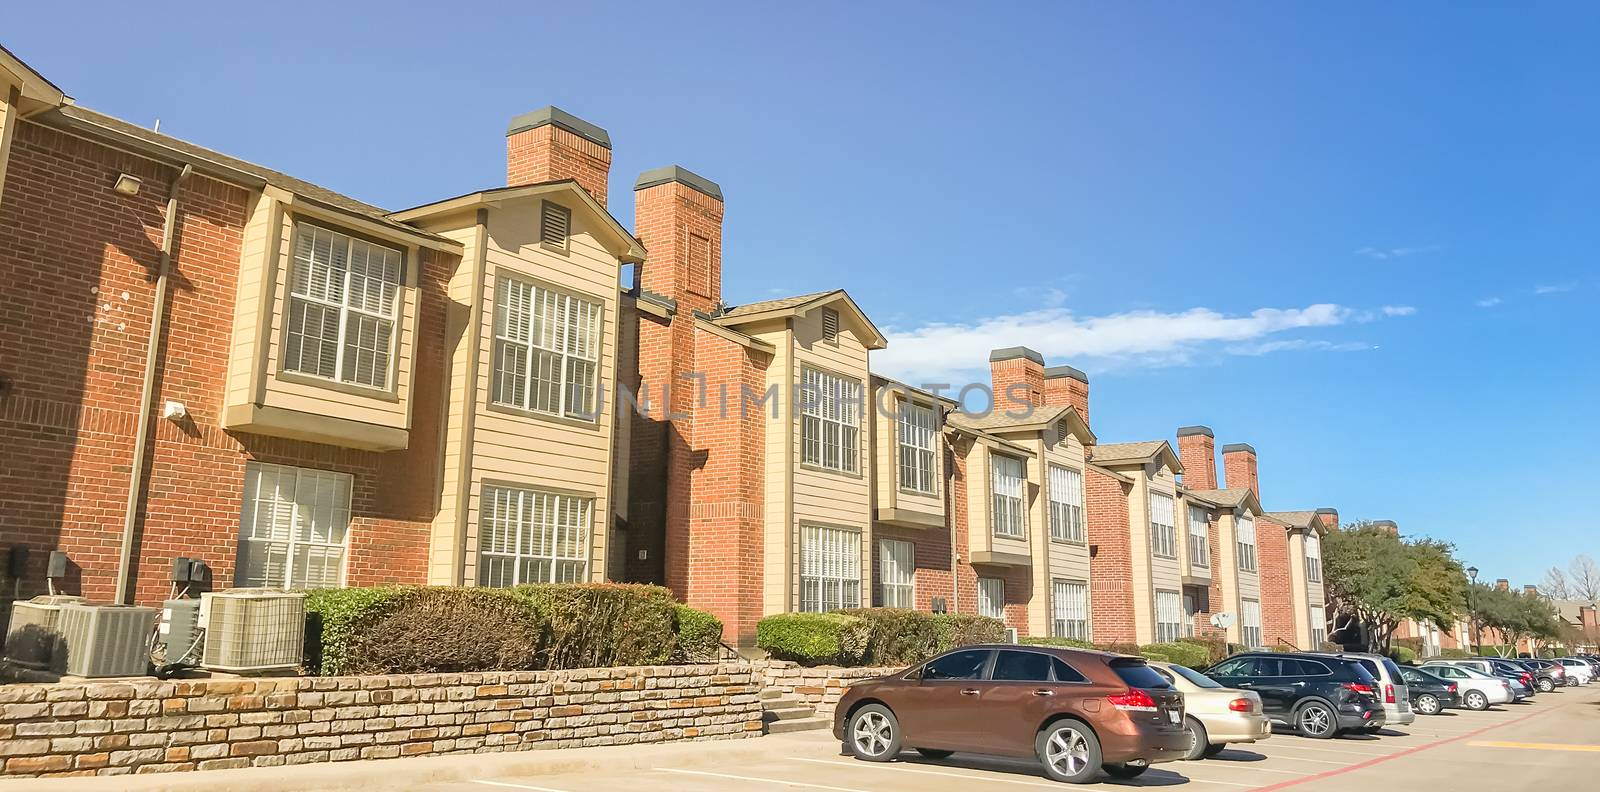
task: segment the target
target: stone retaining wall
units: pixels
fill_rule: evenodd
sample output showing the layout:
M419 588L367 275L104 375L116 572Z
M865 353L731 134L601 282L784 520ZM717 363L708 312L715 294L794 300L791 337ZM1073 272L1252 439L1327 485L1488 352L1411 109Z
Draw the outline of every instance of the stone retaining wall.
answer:
M780 690L797 698L814 707L819 715L831 715L845 689L856 682L903 671L902 667L866 667L856 668L829 666L805 667L786 661L769 660L755 662L767 688Z
M22 684L0 686L0 777L145 773L432 755L757 736L761 733L760 673L747 663L682 666L356 677Z

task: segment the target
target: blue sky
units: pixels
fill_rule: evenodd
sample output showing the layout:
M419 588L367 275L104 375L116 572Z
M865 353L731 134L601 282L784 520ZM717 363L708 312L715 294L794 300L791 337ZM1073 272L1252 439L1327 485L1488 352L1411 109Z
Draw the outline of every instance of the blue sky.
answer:
M875 367L917 382L981 377L987 348L1023 343L1091 373L1093 426L1104 442L1171 437L1180 424L1210 424L1220 443L1248 441L1260 451L1263 493L1269 510L1337 506L1344 518L1396 519L1403 531L1451 539L1485 576L1536 583L1544 568L1600 548L1586 520L1596 488L1586 467L1600 437L1600 311L1600 239L1599 13L1585 4L1348 3L1317 9L1276 4L789 4L464 4L446 16L404 4L276 3L252 7L20 3L5 10L4 43L88 106L302 176L385 207L401 208L503 182L503 131L511 115L552 103L610 130L615 146L612 211L631 226L633 176L675 162L720 182L728 196L724 285L730 303L844 286L892 338Z

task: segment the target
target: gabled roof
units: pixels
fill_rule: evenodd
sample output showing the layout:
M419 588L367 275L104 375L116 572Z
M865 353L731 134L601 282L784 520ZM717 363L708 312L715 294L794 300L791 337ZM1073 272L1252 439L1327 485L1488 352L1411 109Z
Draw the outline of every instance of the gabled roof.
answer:
M1194 490L1190 491L1192 495L1216 504L1220 507L1231 508L1246 507L1255 514L1263 514L1259 501L1253 491L1248 488L1228 488L1226 489Z
M1036 456L1035 451L1027 447L984 430L947 420L945 424L945 430L958 435L965 435L991 447L1000 448L1011 452L1030 457Z
M574 179L562 179L534 184L486 189L392 213L388 217L401 222L410 222L448 212L453 212L479 206L494 207L513 201L546 195L560 194L574 200L588 210L588 214L606 231L602 242L608 243L607 248L625 262L636 263L643 261L646 252L641 243L583 188Z
M1043 430L1063 420L1067 422L1067 430L1088 446L1097 441L1086 423L1071 405L1035 408L1024 415L1019 415L1010 410L994 410L981 416L964 413L953 413L950 418L972 428L992 432L1019 432Z
M1298 510L1300 511L1269 512L1265 515L1291 528L1300 530L1317 531L1319 535L1326 535L1329 529L1325 527L1316 510Z
M0 84L9 83L18 87L20 91L24 115L30 115L34 112L58 106L71 101L60 88L4 47L0 45Z
M883 349L887 344L887 340L848 294L842 288L829 291L763 301L726 308L712 319L717 323L727 326L735 326L763 320L805 315L820 307L835 305L842 305L860 329L864 331L863 344L869 349Z
M35 117L37 122L111 140L140 153L162 161L193 163L197 170L231 181L272 185L327 208L366 219L400 232L442 242L449 240L405 224L391 217L386 210L272 169L249 162L85 108L69 105Z
M917 395L923 399L939 403L952 408L959 404L954 398L940 394L936 394L925 389L912 386L904 382L876 373L871 373L874 387L892 389L899 392Z
M1090 460L1104 466L1116 466L1134 464L1142 464L1159 459L1176 474L1183 471L1181 462L1169 443L1163 440L1095 445L1090 450Z

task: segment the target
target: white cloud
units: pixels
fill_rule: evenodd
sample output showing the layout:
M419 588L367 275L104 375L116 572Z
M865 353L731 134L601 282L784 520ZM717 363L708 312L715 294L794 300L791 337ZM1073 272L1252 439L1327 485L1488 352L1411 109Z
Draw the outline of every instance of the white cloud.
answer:
M1577 282L1567 282L1558 284L1542 284L1535 287L1533 294L1541 296L1560 293L1570 292L1577 288Z
M1386 316L1395 317L1410 316L1415 314L1417 309L1415 307L1407 305L1387 305L1382 307L1381 311Z
M1356 254L1377 260L1389 260L1438 250L1441 246L1434 244L1420 246L1384 248L1364 247L1356 251Z
M1476 306L1483 308L1491 308L1499 305L1504 301L1499 297L1491 297L1476 301Z
M888 328L889 348L874 355L874 367L916 383L957 381L979 375L985 368L990 350L1022 344L1038 351L1050 362L1080 364L1093 361L1101 368L1187 364L1198 353L1215 349L1230 354L1254 355L1289 349L1344 350L1352 345L1310 341L1268 348L1269 336L1301 329L1340 326L1375 311L1358 312L1344 306L1323 303L1299 308L1260 308L1246 315L1227 315L1202 307L1179 312L1138 310L1102 316L1077 316L1064 307L1049 308L983 318L970 323L935 323L909 329Z
M1322 340L1289 339L1263 342L1255 344L1245 344L1229 346L1226 350L1230 354L1250 356L1260 356L1276 352L1305 350L1346 352L1353 351L1364 351L1377 348L1376 346L1363 342L1348 342L1338 343Z

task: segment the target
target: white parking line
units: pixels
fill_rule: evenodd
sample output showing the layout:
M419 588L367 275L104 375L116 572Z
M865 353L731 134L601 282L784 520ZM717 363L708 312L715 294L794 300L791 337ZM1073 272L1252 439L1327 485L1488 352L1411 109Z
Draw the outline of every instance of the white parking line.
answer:
M1295 750L1369 757L1383 756L1394 752L1392 751L1358 751L1285 744L1277 747L1289 750Z
M487 780L473 779L473 783L526 790L530 790L533 792L566 792L565 790L561 790L545 787L507 782Z
M790 781L781 779L747 776L714 772L672 768L653 768L655 772L685 774L778 785L782 786L830 790L834 792L872 792L866 790Z
M865 762L853 762L837 760L829 760L801 757L790 757L791 760L819 764L887 770L909 773L957 778L973 781L993 781L1012 784L1046 787L1059 790L1061 784L993 777L909 767L899 764L880 764Z
M1251 772L1273 773L1298 776L1310 774L1310 771L1293 771L1259 767L1254 765L1263 764L1265 760L1259 760L1250 762L1224 759L1205 762L1205 766L1212 767L1243 770Z
M1269 759L1275 759L1289 761L1294 761L1323 764L1338 765L1347 765L1352 763L1348 761L1338 761L1278 755L1267 755Z

